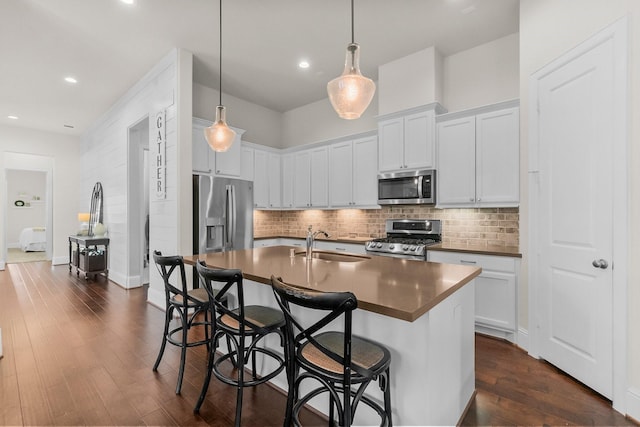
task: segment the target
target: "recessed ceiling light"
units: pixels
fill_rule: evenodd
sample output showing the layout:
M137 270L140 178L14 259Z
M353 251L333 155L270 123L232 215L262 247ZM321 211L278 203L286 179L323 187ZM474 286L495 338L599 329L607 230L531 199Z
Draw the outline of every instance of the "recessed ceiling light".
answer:
M128 5L132 5L134 4L134 0L119 0L123 3Z
M64 78L65 81L72 84L76 84L77 82L77 80L73 77L69 76Z
M18 119L18 117L13 115L10 115L6 117L9 119L16 120Z
M298 63L298 67L302 69L306 69L310 67L310 65L308 61L303 60Z

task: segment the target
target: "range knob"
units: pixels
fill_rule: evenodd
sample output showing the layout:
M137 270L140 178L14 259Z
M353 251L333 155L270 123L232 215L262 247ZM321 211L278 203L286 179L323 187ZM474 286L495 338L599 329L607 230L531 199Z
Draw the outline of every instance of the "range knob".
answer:
M415 251L417 247L415 245L411 245L410 248L411 251Z
M392 250L396 247L392 244L390 245L389 246L389 250Z
M403 245L402 247L403 251L405 251L409 250L409 246L407 245Z
M382 248L382 246L383 246L381 242L378 242L376 245L377 248Z

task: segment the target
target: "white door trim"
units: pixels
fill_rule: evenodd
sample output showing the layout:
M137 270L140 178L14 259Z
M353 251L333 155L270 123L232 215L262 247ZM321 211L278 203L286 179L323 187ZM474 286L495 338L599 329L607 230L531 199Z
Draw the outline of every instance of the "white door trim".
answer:
M613 325L613 408L622 413L626 413L627 376L627 341L628 235L629 226L628 185L628 101L627 97L628 75L628 17L623 17L531 75L529 81L529 211L529 321L530 343L529 354L538 358L540 348L538 295L536 283L539 283L539 251L540 245L538 241L539 218L538 193L539 188L538 171L539 164L538 149L539 143L538 82L546 75L608 40L612 40L615 52L613 61L614 79L612 86L614 101L613 117L615 124L612 144L614 169L613 176Z

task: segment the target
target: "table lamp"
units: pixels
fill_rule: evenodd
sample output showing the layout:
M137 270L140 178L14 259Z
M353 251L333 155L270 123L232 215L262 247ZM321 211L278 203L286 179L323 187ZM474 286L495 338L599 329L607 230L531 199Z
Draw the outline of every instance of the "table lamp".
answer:
M89 224L90 218L90 213L78 213L78 214L77 218L80 223L80 228L78 232L78 235L87 235L88 233Z

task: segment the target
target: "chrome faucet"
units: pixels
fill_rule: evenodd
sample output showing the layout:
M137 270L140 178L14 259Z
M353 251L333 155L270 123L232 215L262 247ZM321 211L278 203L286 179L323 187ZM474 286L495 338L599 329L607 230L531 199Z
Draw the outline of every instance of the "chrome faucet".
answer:
M319 234L324 234L325 238L330 238L330 235L324 231L320 230L313 232L312 229L312 225L309 225L306 240L306 258L311 260L314 246L315 237Z

